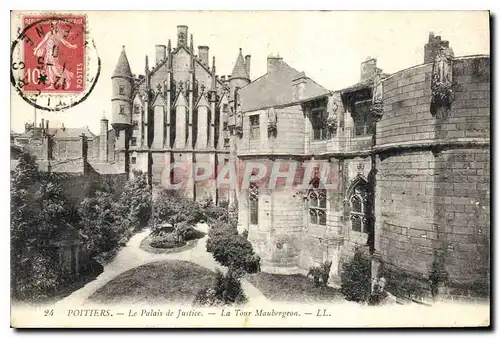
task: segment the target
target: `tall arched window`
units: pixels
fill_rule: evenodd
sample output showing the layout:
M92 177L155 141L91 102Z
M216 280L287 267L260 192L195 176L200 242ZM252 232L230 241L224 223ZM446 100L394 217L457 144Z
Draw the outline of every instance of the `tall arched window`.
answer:
M322 189L318 190L314 189L309 192L308 198L309 200L309 206L310 224L326 226L326 190Z
M358 232L368 233L371 231L368 218L371 210L370 209L369 190L367 182L361 179L354 186L352 190L349 198L350 204L350 217L352 230Z
M249 192L249 202L250 220L250 224L257 225L258 223L258 209L259 189L256 183L251 183L249 187L248 194Z

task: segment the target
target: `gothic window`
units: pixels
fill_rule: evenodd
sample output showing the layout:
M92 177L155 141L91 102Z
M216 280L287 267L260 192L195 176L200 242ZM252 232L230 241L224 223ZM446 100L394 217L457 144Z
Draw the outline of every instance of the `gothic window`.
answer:
M309 208L310 224L326 226L326 190L321 189L319 190L314 190L310 191L308 196L309 202Z
M131 157L131 164L136 164L136 157Z
M249 116L250 124L250 139L257 140L260 138L260 130L259 115L251 115L253 116Z
M357 184L353 190L350 197L350 217L352 230L358 232L368 233L370 232L368 220L369 204L369 197L368 190L366 184Z
M228 122L223 122L223 131L229 130L228 129Z
M230 139L228 138L224 138L224 147L229 147L230 145Z
M125 114L125 106L124 105L120 105L120 109L119 107L120 111L120 114Z
M140 114L140 106L137 104L135 104L134 107L134 114Z
M326 110L324 107L322 107L311 109L311 120L313 131L313 140L323 140L328 138L328 130L325 124L325 121L328 115Z
M250 224L254 225L258 224L258 210L259 191L258 187L255 183L251 183L249 189L249 202L250 220Z
M137 141L136 137L131 137L131 141L129 142L131 142L131 146L135 146L137 145Z
M125 95L125 90L124 86L121 86L120 84L119 89L119 95Z

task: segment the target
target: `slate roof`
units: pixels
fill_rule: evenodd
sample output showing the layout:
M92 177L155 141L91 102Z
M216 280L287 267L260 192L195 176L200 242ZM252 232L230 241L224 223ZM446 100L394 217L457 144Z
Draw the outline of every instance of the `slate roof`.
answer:
M235 63L231 76L231 78L243 78L248 79L250 78L248 73L247 70L246 64L242 54L242 50L240 47L239 54Z
M239 93L241 101L241 109L243 112L256 110L276 106L284 105L293 103L293 89L292 84L293 80L301 73L282 61L281 67L276 71L267 73L244 87L240 89ZM313 81L312 79L304 77L305 85L303 99L307 99L325 95L329 93L327 89Z
M133 76L131 70L125 51L125 49L123 48L120 55L115 69L112 75L112 77L119 77L117 76L133 78Z

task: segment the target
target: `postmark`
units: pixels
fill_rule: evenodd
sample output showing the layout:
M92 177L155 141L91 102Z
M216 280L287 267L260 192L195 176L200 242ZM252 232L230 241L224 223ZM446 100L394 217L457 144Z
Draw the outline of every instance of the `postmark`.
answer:
M101 65L94 40L89 33L87 17L81 14L61 14L43 13L41 14L24 14L14 18L17 24L17 31L11 47L11 82L17 92L25 101L38 109L53 111L63 111L85 101L94 88L99 78Z

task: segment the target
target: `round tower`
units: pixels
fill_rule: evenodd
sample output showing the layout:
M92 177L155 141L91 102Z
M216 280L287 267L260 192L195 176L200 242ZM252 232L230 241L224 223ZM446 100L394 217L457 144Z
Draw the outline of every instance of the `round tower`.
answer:
M118 131L131 127L132 105L132 100L131 98L133 86L133 77L124 47L123 48L116 67L111 77L112 81L112 127Z

